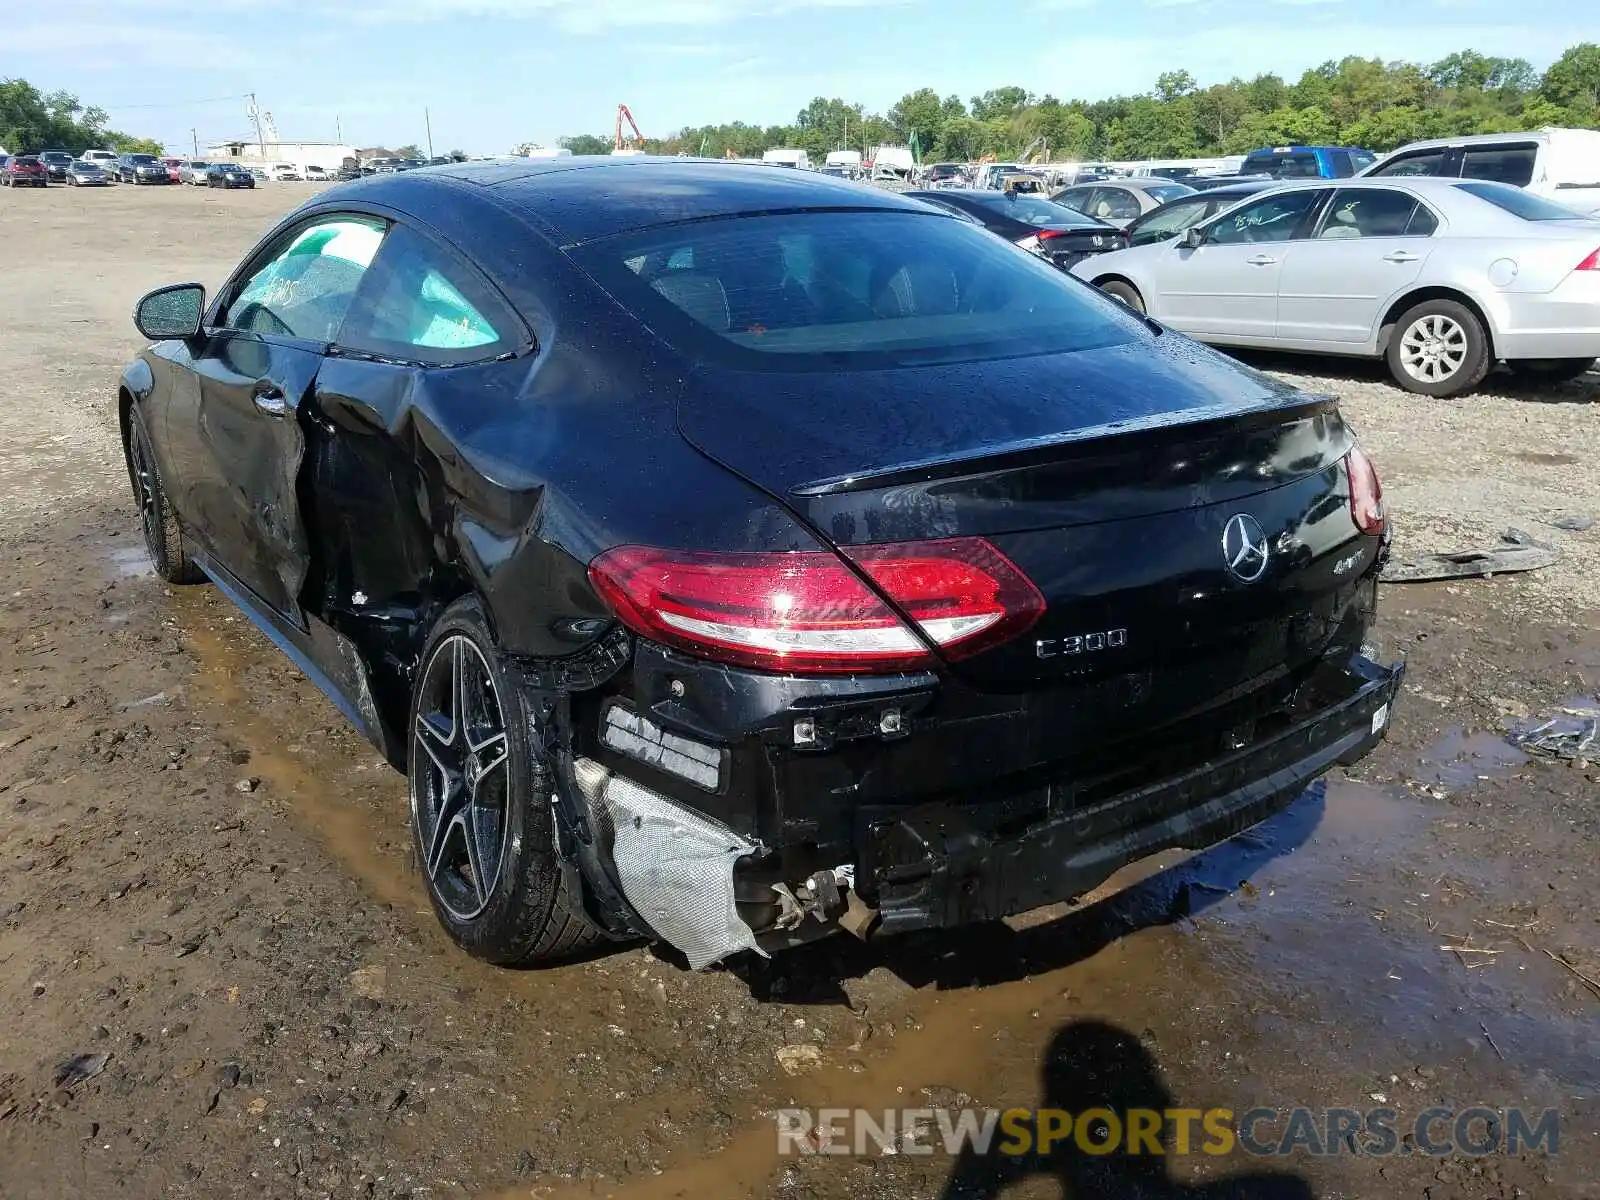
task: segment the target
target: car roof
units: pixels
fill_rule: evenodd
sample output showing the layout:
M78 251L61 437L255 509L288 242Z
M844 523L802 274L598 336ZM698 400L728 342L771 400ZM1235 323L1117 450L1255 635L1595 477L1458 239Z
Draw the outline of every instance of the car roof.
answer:
M1470 134L1432 139L1424 139L1406 143L1383 157L1380 162L1401 153L1423 149L1445 148L1462 145L1476 145L1547 140L1552 133L1568 132L1549 128L1534 131L1479 134Z
M484 189L495 198L532 215L568 245L666 223L796 210L866 209L926 214L926 209L891 192L869 188L816 173L706 159L641 156L574 156L548 160L468 163L423 167L400 176L371 176L350 184L345 195L376 200L444 182Z

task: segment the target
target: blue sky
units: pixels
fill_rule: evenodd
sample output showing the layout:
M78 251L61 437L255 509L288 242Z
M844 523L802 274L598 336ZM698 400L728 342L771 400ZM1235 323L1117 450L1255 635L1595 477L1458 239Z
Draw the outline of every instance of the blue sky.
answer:
M187 147L192 127L204 141L248 135L243 93L254 91L287 140L333 140L337 117L347 143L392 145L424 140L423 107L431 108L435 151L504 152L515 142L609 130L617 102L627 102L647 135L725 119L786 123L814 95L838 95L882 111L908 90L925 85L964 97L1010 83L1072 99L1146 91L1161 70L1184 66L1203 84L1272 70L1293 79L1305 67L1347 54L1428 61L1460 48L1529 59L1541 70L1569 44L1595 34L1594 0L1320 0L709 0L48 0L10 13L0 51L0 76L22 76L44 89L65 88L110 110L116 128L160 138L174 151Z

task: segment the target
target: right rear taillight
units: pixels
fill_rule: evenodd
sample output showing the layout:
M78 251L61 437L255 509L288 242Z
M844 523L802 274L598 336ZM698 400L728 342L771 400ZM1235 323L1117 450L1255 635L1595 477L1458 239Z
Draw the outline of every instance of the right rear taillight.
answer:
M1372 462L1358 444L1351 449L1345 460L1349 493L1350 510L1354 522L1360 531L1367 534L1382 534L1385 524L1381 484Z
M1587 256L1575 269L1578 271L1600 271L1600 248L1598 248Z
M947 657L962 657L1014 636L1031 625L1045 609L1043 598L1023 573L984 538L959 538L934 541L847 547L849 557L916 625L921 637L836 555L829 551L722 553L622 546L596 557L588 571L594 587L623 623L638 634L716 661L759 669L803 673L878 673L927 668L935 663L926 642L936 644Z

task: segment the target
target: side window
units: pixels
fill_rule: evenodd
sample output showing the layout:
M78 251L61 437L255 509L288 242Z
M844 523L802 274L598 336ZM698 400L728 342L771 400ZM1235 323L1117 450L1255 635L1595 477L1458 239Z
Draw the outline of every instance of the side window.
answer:
M1226 214L1209 229L1207 242L1221 244L1242 244L1286 241L1292 238L1306 216L1326 194L1325 190L1310 188L1268 196Z
M381 357L448 365L479 361L513 350L523 340L520 324L504 303L470 268L410 229L397 225L389 234L363 282L359 298L336 338L341 347Z
M1376 188L1343 188L1338 190L1322 219L1316 237L1320 240L1406 236L1418 204L1414 197L1402 191Z
M1419 202L1412 213L1405 232L1407 236L1415 236L1424 237L1431 236L1436 232L1438 225L1437 220L1433 214L1426 206Z
M375 218L338 215L297 229L237 290L220 322L227 328L331 343L385 235L386 224Z
M1525 188L1533 178L1537 148L1532 142L1511 145L1471 147L1463 149L1460 175L1465 178L1487 180Z
M1436 176L1442 174L1448 150L1444 148L1435 148L1398 156L1375 171L1372 175L1381 177Z
M1350 155L1346 150L1336 149L1331 152L1334 178L1349 178L1355 174L1355 168Z
M1130 220L1138 217L1141 213L1141 207L1136 197L1125 188L1113 187L1102 187L1095 189L1090 207L1085 210L1088 214L1103 220Z

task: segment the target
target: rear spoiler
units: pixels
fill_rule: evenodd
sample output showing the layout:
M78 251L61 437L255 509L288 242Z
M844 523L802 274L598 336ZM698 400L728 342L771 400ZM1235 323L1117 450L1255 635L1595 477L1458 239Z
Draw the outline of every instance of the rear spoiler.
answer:
M842 476L835 476L791 487L791 495L810 497L840 494L1025 468L1093 452L1110 439L1130 439L1154 448L1177 432L1189 438L1213 436L1227 429L1245 432L1271 425L1280 425L1337 410L1337 395L1300 393L1275 404L1256 405L1246 408L1222 405L1149 415L1038 437L983 447L972 453L911 461Z

